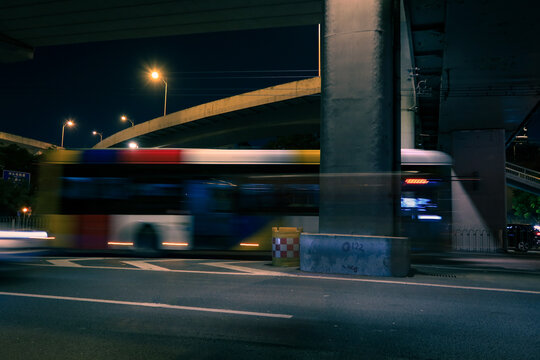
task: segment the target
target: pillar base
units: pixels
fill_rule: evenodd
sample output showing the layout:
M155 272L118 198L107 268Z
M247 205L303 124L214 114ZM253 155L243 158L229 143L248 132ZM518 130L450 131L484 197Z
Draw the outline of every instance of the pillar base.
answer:
M367 236L361 235L324 234L302 233L300 237L300 270L309 272L343 274L404 277L409 274L410 266L410 243L408 238L400 237Z

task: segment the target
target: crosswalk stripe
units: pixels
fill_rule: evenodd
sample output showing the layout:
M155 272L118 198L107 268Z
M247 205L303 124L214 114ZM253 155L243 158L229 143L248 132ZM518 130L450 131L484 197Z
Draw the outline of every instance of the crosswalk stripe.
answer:
M170 269L169 269L149 263L143 260L138 260L134 261L121 261L124 263L144 270L165 271L170 271Z
M83 266L79 264L72 261L74 259L55 259L53 260L48 260L46 261L52 264L52 265L64 267L83 267Z

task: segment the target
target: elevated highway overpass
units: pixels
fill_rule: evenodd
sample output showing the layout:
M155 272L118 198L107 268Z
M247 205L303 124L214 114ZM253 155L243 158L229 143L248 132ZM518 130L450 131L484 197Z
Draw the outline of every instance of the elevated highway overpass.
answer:
M514 188L525 191L540 196L540 172L526 168L507 162L506 165L506 173L507 185Z
M5 146L9 145L14 144L21 147L26 149L32 153L37 153L43 150L54 148L58 148L56 145L37 140L24 137L16 135L3 132L0 132L0 145Z
M321 83L320 78L316 77L275 86L214 101L176 112L129 127L102 140L93 148L127 147L127 142L134 140L140 147L217 147L247 141L267 138L290 133L318 132L320 128L320 95Z

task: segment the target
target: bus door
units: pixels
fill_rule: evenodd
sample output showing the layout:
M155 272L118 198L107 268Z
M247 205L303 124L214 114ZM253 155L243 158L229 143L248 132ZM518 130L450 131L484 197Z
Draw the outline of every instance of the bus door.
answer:
M222 180L210 179L202 179L200 180L192 180L187 182L188 206L193 216L194 248L199 249L225 249L232 248L236 242L235 235L236 222L235 207L235 203L236 185Z

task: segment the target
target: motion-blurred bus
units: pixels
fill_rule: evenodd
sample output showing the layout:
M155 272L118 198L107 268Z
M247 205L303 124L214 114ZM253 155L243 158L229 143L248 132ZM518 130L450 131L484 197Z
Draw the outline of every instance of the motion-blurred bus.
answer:
M232 150L210 149L117 149L93 150L55 150L47 154L40 167L38 212L47 216L49 233L55 236L57 248L98 251L105 250L131 250L145 253L150 252L184 250L246 250L271 251L271 228L277 226L302 227L305 232L318 232L319 192L319 150ZM450 175L451 159L443 153L417 150L402 150L402 188L401 211L403 234L417 240L412 244L419 249L444 244L449 240L449 228L451 212Z

